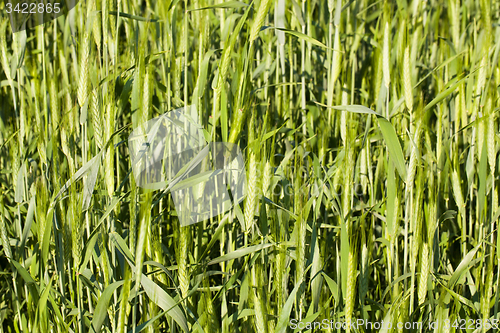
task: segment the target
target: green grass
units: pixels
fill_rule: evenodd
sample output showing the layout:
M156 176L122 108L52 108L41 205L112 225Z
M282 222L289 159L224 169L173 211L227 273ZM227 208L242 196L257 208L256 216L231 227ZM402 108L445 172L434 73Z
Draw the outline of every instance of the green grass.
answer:
M496 331L475 324L500 321L500 263L498 142L500 99L500 0L441 1L326 1L262 0L249 3L230 1L89 0L80 2L68 15L13 35L4 9L0 20L0 332L292 332L292 320L392 322L394 328L382 332L463 332L459 327L473 327L466 332ZM127 143L128 135L141 124L168 111L189 105L195 105L208 140L238 143L246 158L248 192L245 201L224 214L194 225L182 226L168 190L146 191L135 184ZM397 323L422 322L421 329L397 329ZM351 332L372 332L364 326L347 330Z

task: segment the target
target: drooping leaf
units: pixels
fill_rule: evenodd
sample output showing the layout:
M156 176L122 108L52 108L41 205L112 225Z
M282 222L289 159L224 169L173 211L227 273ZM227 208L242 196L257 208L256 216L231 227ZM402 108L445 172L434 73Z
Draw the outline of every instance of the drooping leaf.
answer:
M237 1L228 1L221 3L204 7L202 8L192 9L188 11L197 11L209 9L210 9L231 8L236 9L249 6L249 5L243 2Z
M251 253L254 253L261 250L272 246L274 244L270 244L269 243L265 244L262 244L241 248L235 251L233 251L227 254L212 260L207 264L210 265L239 258L240 258L247 255Z
M361 105L352 105L330 106L314 101L317 104L321 106L337 110L363 114L369 114L377 116L378 122L387 147L389 151L390 157L403 180L406 180L406 174L407 174L405 161L401 146L397 135L391 123L387 119L371 109Z
M406 166L404 157L400 143L397 135L391 123L386 119L380 116L378 116L379 125L386 144L389 151L390 157L403 180L406 180L407 174Z
M301 32L289 29L274 27L265 27L268 28L272 28L286 33L305 40L305 41L317 46L327 49L331 49L319 41Z
M337 110L351 112L353 113L370 114L378 116L382 116L381 115L370 109L362 105L341 105L339 106L331 106L330 108L336 109ZM326 105L316 102L315 103L322 106L327 107Z
M459 265L455 270L453 274L448 282L447 287L450 289L452 289L469 266L472 260L476 253L479 249L482 244L483 243L479 243L476 247L469 251L462 260Z
M147 277L146 275L142 274L141 280L141 284L149 298L157 305L165 311L167 315L171 316L182 329L187 332L189 331L186 318L180 309L178 303L171 297L159 286Z

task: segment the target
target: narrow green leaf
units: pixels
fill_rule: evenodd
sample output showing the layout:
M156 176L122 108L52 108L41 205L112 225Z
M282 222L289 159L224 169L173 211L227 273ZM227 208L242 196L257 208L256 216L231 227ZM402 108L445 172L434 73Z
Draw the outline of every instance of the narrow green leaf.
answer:
M38 304L38 310L40 322L40 326L43 332L44 331L48 331L48 318L47 313L48 311L47 306L47 302L51 288L53 277L50 280L48 285L46 285L40 297Z
M38 286L33 278L27 270L19 263L15 260L11 259L12 264L13 264L17 271L19 273L26 283L32 296L34 301L38 304L39 300L39 293Z
M342 111L346 111L354 113L369 114L375 115L377 116L381 116L381 115L370 109L362 105L346 105L334 106L330 106L320 103L316 101L313 101L314 103L324 107L330 108Z
M95 161L90 168L89 173L86 177L85 176L83 181L84 185L83 194L82 207L82 211L84 211L88 209L94 190L100 165L100 159L96 159Z
M132 19L133 20L145 22L160 22L164 20L152 19L151 19L135 15L133 15L126 13L113 11L109 11L109 14L112 15L118 16L118 15L122 18Z
M141 283L146 293L151 300L161 308L168 313L167 315L171 316L184 331L189 331L186 318L180 309L177 302L171 297L161 288L155 283L146 276L147 275L142 274Z
M386 119L378 115L379 126L389 151L390 157L403 180L406 180L406 176L407 174L405 161L401 146L397 135L391 123Z
M297 292L299 289L301 284L296 284L296 285L290 294L287 300L284 305L277 324L275 329L275 333L282 333L286 332L287 329L289 324L291 310L294 303Z
M245 248L241 248L237 250L212 260L207 264L210 265L222 262L236 259L261 250L270 247L274 245L272 244L268 243L266 244L262 244L251 246Z
M149 298L156 304L165 311L167 315L173 318L184 331L189 331L186 318L182 311L180 309L177 302L171 297L160 287L152 281L143 273L141 276L140 282ZM110 237L117 247L120 252L124 255L133 272L136 268L133 262L134 260L133 256L122 237L115 232L111 232Z
M30 200L27 214L22 236L21 241L19 248L20 251L24 251L24 247L29 233L30 232L33 221L35 206L35 196L32 196Z
M452 276L448 282L447 287L448 289L452 289L465 271L468 267L476 253L479 249L482 244L483 243L479 243L479 245L478 245L466 254L466 255L462 260L459 265L455 270Z
M101 328L104 321L107 315L107 309L109 305L109 302L115 290L126 281L122 280L113 283L109 285L104 290L99 299L96 307L94 311L94 315L91 323L90 332L98 333L101 332Z
M102 155L102 150L101 152L86 163L69 179L56 195L54 199L55 200L56 199L64 192L74 183L83 177L87 172L93 168L95 164L100 162L100 158Z
M227 1L222 3L221 3L204 7L202 8L187 10L190 11L197 11L209 9L232 8L236 9L249 6L248 4L238 1Z
M395 165L398 172L403 179L406 180L406 166L404 157L400 143L397 135L391 123L385 118L371 109L361 105L352 105L330 106L314 101L313 102L321 106L338 110L364 114L369 114L377 116L379 122L379 126L389 151L391 159Z
M321 272L321 273L325 279L332 295L335 301L335 303L338 303L339 301L339 290L337 283L324 272Z
M262 29L270 28L285 32L286 33L305 40L305 41L317 46L327 49L331 49L319 41L307 35L297 31L289 29L273 27L267 27Z
M459 85L463 83L468 76L468 75L459 80L455 83L451 85L451 86L440 93L430 102L426 105L423 111L424 112L428 110L432 107L440 102L453 92Z

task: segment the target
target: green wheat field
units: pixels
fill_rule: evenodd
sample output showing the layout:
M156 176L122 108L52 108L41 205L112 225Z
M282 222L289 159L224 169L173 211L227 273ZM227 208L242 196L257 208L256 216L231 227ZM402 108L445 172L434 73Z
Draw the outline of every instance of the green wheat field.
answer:
M14 34L3 3L0 9L0 332L259 332L498 332L500 328L499 135L500 87L500 0L253 0L81 0L69 13ZM246 198L224 213L195 224L183 225L168 188L148 191L135 183L127 138L133 130L152 118L185 106L196 106L206 141L237 143L245 159Z

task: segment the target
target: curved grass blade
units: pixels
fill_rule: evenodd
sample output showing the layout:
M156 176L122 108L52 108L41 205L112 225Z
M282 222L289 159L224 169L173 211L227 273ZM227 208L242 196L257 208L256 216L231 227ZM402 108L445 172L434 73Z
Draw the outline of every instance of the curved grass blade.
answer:
M387 119L371 109L361 105L352 105L330 106L314 101L313 102L321 106L338 110L342 111L346 111L354 113L369 114L377 116L380 128L390 154L390 157L403 180L406 180L406 166L404 157L400 143L397 135L391 123Z
M440 102L453 92L457 87L465 81L465 80L470 74L468 75L463 77L453 84L451 86L440 93L430 102L424 107L423 112L425 112Z
M99 299L96 307L94 311L94 316L91 323L90 332L96 333L101 332L101 328L104 321L107 315L107 310L109 302L115 290L126 281L122 280L113 283L106 287Z
M273 244L268 243L266 244L261 244L244 248L241 248L228 254L222 256L212 260L207 264L210 265L239 258L240 258L247 255L261 250L272 246Z
M407 173L405 161L401 146L397 135L392 124L388 120L381 116L377 116L380 128L390 154L390 157L403 180L406 180L407 176L406 175Z
M201 8L193 9L187 11L191 11L190 12L203 10L210 9L231 8L236 9L250 6L248 4L238 1L227 1L222 3L221 3Z
M275 29L305 40L305 41L317 46L327 49L333 50L331 48L325 45L319 41L307 35L297 31L289 29L283 28L273 27L267 26L269 27L263 27L262 30L267 29Z
M172 317L183 330L187 332L189 329L187 325L187 321L184 315L180 309L177 302L171 297L161 288L155 283L146 276L147 275L142 274L141 280L141 284L149 298L157 305L165 311L167 312L166 314Z
M189 331L186 318L182 311L180 309L178 303L171 297L159 286L151 280L144 274L142 274L140 282L149 298L156 304L165 311L168 316L172 317L177 324L185 331ZM124 256L133 271L135 271L135 266L133 263L134 259L132 254L121 236L115 232L110 232L110 239L114 242L118 249Z

